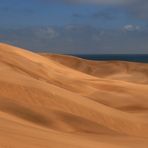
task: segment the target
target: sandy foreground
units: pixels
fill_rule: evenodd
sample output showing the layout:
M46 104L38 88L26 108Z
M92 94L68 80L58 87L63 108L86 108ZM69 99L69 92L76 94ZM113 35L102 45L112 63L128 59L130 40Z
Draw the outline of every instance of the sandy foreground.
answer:
M90 61L70 56L58 55L54 55L35 53L22 49L1 43L0 46L0 148L148 148L148 64L117 61L101 61L103 62Z

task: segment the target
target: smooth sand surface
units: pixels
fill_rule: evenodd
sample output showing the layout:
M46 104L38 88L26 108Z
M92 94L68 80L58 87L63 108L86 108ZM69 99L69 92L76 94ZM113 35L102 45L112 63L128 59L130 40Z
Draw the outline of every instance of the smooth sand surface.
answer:
M34 53L27 50L0 43L0 148L84 148L148 148L148 64L116 61L96 62L73 57L72 56L54 55Z

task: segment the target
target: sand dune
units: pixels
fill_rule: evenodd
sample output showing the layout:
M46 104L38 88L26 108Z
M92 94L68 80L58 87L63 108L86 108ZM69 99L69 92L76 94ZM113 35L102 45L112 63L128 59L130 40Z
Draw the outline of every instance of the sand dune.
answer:
M42 53L41 55L42 55L57 62L72 68L85 73L98 77L111 79L118 80L123 80L129 82L129 81L132 82L146 84L148 83L148 65L143 63L128 62L120 61L94 61L81 59L76 57L63 55L51 54Z
M0 44L0 147L5 148L9 147L36 148L45 148L49 147L58 148L96 148L100 147L105 148L132 148L130 147L144 148L148 147L148 91L147 79L148 64L133 63L127 62L96 62L84 60L77 58L57 55L39 54L5 44Z

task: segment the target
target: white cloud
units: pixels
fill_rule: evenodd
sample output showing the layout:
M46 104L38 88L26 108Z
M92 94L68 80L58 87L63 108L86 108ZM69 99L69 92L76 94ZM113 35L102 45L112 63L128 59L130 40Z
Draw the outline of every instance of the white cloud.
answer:
M49 34L50 38L54 38L58 36L59 35L57 31L55 29L48 27L46 31L47 31L47 34Z
M35 32L36 35L40 37L44 37L42 38L48 37L50 39L56 38L59 34L58 33L54 28L50 27L44 27L46 28L41 28L36 31Z
M46 51L60 53L68 53L83 54L81 53L90 54L96 53L98 54L113 53L136 54L140 53L143 54L143 53L147 54L148 52L147 48L148 46L147 38L148 36L148 29L143 26L142 29L139 25L128 24L124 26L123 25L122 29L113 29L115 30L105 29L103 30L99 28L95 28L91 26L87 26L83 25L81 26L73 25L68 26L68 30L65 27L47 26L20 29L4 30L3 32L6 36L7 37L1 41L6 42L8 42L17 46L22 47L27 49L31 49L37 51L42 51L42 52ZM69 30L70 29L74 28L74 26L78 29L73 31ZM131 31L134 30L138 30L141 29L140 31ZM58 36L57 37L54 35L58 34Z
M124 26L123 29L125 31L137 31L141 29L141 27L137 25L129 24L128 24Z

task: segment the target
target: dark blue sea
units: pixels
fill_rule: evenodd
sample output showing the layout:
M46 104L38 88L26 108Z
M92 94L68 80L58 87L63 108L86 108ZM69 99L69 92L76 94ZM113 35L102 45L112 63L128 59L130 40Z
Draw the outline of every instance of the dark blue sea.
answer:
M124 61L139 62L148 63L148 54L100 54L96 55L74 55L74 56L90 60L97 60L102 61L106 60L104 61L109 60L107 61L112 60L117 60Z

